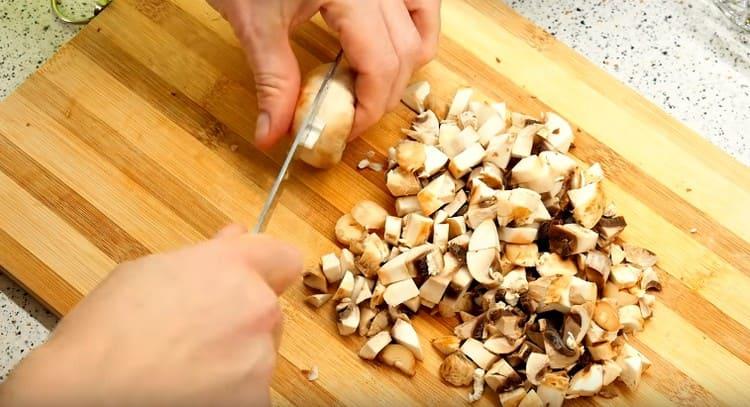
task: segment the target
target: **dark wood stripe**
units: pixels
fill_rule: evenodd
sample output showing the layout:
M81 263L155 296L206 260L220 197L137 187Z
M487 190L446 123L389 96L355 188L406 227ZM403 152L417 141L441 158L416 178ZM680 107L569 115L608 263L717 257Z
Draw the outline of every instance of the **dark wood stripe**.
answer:
M193 192L180 181L163 170L160 165L142 153L121 135L81 105L73 100L45 77L40 76L35 79L35 87L23 87L18 90L18 94L35 103L39 110L64 127L95 151L105 152L108 161L136 184L142 187L207 238L231 221L203 197ZM93 231L89 236L97 236L100 232Z
M35 161L9 140L4 134L0 131L0 169L16 182L26 191L60 217L94 244L98 249L118 263L149 254L149 250L79 194Z
M704 212L693 206L661 183L626 160L613 150L571 122L576 132L576 147L570 152L583 161L591 163L598 162L603 166L608 179L626 191L644 190L649 192L639 194L638 199L670 223L713 252L746 275L750 277L750 256L745 255L750 251L750 243L746 241L721 225ZM472 72L471 82L478 88L493 90L491 96L507 101L510 109L520 109L532 113L554 110L520 88L510 80L468 53L456 43L448 38L442 38L438 61L454 72ZM687 232L694 227L700 232L693 234ZM524 95L521 99L514 95Z
M22 287L48 309L58 316L65 315L85 294L76 289L18 242L4 230L0 228L0 265L8 271L7 275ZM22 280L16 276L24 276Z

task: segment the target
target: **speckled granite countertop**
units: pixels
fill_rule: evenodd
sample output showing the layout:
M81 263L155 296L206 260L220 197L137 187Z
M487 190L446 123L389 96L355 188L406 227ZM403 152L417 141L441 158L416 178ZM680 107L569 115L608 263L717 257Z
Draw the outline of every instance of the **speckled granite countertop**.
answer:
M606 0L577 0L566 2L551 0L516 0L509 3L517 10L623 82L635 89L745 164L750 166L750 135L745 134L750 125L750 35L739 33L708 0L676 0L625 2ZM46 1L0 0L0 98L5 97L70 38L78 31L77 27L64 25L53 18ZM0 380L33 347L43 342L56 323L56 318L6 277L0 275ZM75 6L77 15L91 9L93 1L66 1L65 6Z

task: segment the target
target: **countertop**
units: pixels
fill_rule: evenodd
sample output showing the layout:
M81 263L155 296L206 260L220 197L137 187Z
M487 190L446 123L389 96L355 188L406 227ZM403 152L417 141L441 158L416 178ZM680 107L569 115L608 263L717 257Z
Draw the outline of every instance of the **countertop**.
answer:
M577 0L563 3L551 0L509 1L512 7L622 81L635 89L743 163L750 166L750 137L744 134L750 123L750 35L739 31L707 0L668 0L660 2L627 3L602 0ZM78 31L78 27L62 24L53 17L46 1L27 2L0 0L0 99L6 96ZM4 379L10 369L33 348L44 341L58 320L26 292L0 273L0 380ZM90 10L92 2L68 2L64 5L76 7L75 14L80 14Z

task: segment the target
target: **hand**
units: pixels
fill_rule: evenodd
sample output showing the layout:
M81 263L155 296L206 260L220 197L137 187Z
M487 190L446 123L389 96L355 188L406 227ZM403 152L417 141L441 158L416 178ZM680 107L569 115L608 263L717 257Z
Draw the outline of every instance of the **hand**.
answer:
M216 238L175 252L150 256L120 265L58 325L49 340L21 363L0 388L0 406L39 406L44 405L77 406L126 405L139 406L229 406L270 404L269 388L279 343L282 315L276 298L298 275L302 266L300 253L293 247L266 236L247 234L245 229L235 225L224 229Z
M352 137L358 136L377 121L384 113L397 105L413 71L433 58L436 52L440 26L440 0L208 0L229 21L245 50L254 74L259 110L255 134L256 144L262 148L269 148L288 131L293 117L300 86L300 72L288 38L291 31L319 11L328 25L338 33L344 53L357 76L355 86L357 103Z

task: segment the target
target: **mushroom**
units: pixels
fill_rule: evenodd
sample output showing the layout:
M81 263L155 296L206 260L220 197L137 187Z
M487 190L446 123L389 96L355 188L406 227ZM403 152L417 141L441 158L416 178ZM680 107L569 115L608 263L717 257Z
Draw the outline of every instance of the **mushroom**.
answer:
M386 303L391 306L396 306L414 297L419 295L419 290L413 280L409 278L404 280L393 283L387 286L383 295L383 298Z
M502 393L515 388L521 386L523 381L519 374L510 366L506 360L500 359L492 365L485 375L485 381L495 392Z
M387 211L376 203L368 200L363 200L354 205L351 211L352 216L357 223L368 230L384 229L385 220L388 215Z
M550 358L550 367L553 369L562 369L567 368L574 364L579 359L581 351L578 346L569 347L568 341L560 336L558 332L551 328L547 328L543 332L545 352Z
M355 264L358 270L362 272L365 276L370 277L374 276L385 259L389 254L388 246L379 237L379 236L373 233L369 235L362 243L362 252Z
M421 304L421 297L417 296L414 297L404 302L403 303L403 307L404 306L410 310L415 313L418 312L419 308Z
M472 392L469 394L468 399L469 403L473 403L481 398L484 390L484 383L485 371L482 369L478 368L473 371L473 383Z
M485 349L481 342L473 338L468 338L460 348L461 352L464 354L481 368L486 370L497 360L497 356Z
M619 264L611 267L610 280L620 289L633 287L633 286L637 285L641 278L642 274L641 270L628 264Z
M437 148L431 145L425 145L425 159L423 169L419 174L419 178L427 178L432 176L442 169L448 161L448 156Z
M611 342L602 342L597 344L593 344L587 347L587 349L591 355L592 359L595 361L605 361L614 359L617 355L613 347Z
M469 205L479 205L485 207L492 205L496 200L496 190L488 186L482 181L476 178L471 184L471 190L469 198Z
M458 118L458 122L462 128L470 127L476 130L478 121L475 113L468 110L461 113Z
M457 90L454 96L446 117L446 120L456 119L463 112L467 110L471 97L473 93L473 89L469 88L461 88Z
M459 137L459 134L463 131L453 122L445 122L440 125L438 136L438 145L440 148L449 158L454 156L461 152L465 147L461 141L466 137Z
M652 252L646 249L636 246L628 244L624 244L623 247L625 254L625 259L629 262L637 265L642 268L645 268L654 266L658 260L657 256Z
M623 216L619 216L615 217L602 217L593 229L599 234L600 246L607 246L624 230L627 225Z
M484 160L485 162L494 164L501 169L506 169L511 157L511 152L515 139L509 134L502 134L490 138L486 148Z
M655 301L655 297L650 294L643 294L638 301L638 305L641 311L641 313L644 319L648 319L652 316L652 312L651 308Z
M305 298L305 302L316 308L320 307L328 301L332 296L332 294L328 294L322 293L324 294L314 294Z
M401 233L402 225L402 218L392 216L388 215L386 219L384 227L384 241L389 244L393 245L397 245L399 241Z
M546 277L541 277L529 283L529 298L538 303L536 311L538 313L554 310L559 312L566 313L569 311L571 304L569 295L570 293L571 276L548 276Z
M612 383L621 375L622 369L618 363L612 360L607 360L602 363L603 369L603 385L606 386Z
M599 364L593 364L584 368L574 375L570 381L568 391L568 395L573 396L592 396L597 394L601 389L603 385L603 367Z
M469 173L473 167L479 164L483 159L485 155L485 151L481 144L477 142L475 142L465 147L465 149L451 158L448 167L451 174L456 178L460 178Z
M564 153L568 152L570 146L574 139L572 130L568 122L558 115L552 112L547 112L544 114L545 126L548 130L547 141L554 150Z
M397 167L387 172L386 177L386 186L391 194L396 197L412 195L417 194L420 190L421 186L416 176L412 173L404 170L400 167Z
M607 331L617 331L620 327L620 321L618 311L614 305L607 301L603 301L599 300L596 304L593 316L593 321L600 327Z
M353 298L356 304L358 305L372 297L372 293L368 279L362 276L357 276L355 279L355 283L351 298Z
M307 286L311 288L319 291L326 294L328 290L326 278L319 268L315 267L317 268L308 269L303 272L303 283Z
M398 344L389 344L382 349L377 358L387 365L397 369L408 376L414 376L416 372L415 367L416 363L414 355L411 351L402 345Z
M371 325L373 320L378 312L374 309L368 306L362 305L360 307L360 319L358 327L358 334L361 336L365 336L367 333Z
M540 255L535 268L541 277L547 276L562 275L572 276L576 275L578 271L576 266L572 260L563 258L556 253L547 253L545 252Z
M507 243L524 244L528 244L532 243L536 240L538 233L538 228L533 225L526 225L522 227L510 227L506 226L498 228L498 235L500 240Z
M349 249L343 248L339 256L339 261L342 272L350 271L353 273L356 271L355 266L355 262L353 253Z
M374 360L377 356L391 341L391 337L388 331L382 331L367 340L360 350L358 354L361 358L368 360Z
M414 140L425 144L426 145L434 145L437 143L439 127L439 120L434 112L430 110L426 110L417 115L413 121L410 129L402 129L402 132ZM395 166L395 147L393 150L393 163Z
M440 224L435 224L433 227L433 243L438 249L442 251L446 251L450 234L450 226L444 222Z
M521 346L525 339L526 338L522 336L512 341L510 338L502 336L497 336L487 339L484 343L484 347L491 352L495 354L502 355L508 354L513 352Z
M522 387L521 387L508 391L499 394L499 400L502 407L518 407L522 403L526 396L526 390Z
M448 104L442 100L432 93L430 93L426 98L424 104L426 109L433 111L438 118L443 119L447 118Z
M419 212L421 209L419 201L416 195L400 197L395 200L395 207L397 216L402 217L410 213Z
M600 183L596 182L582 187L578 189L571 189L567 192L573 207L573 216L577 222L586 228L594 228L602 217L606 201Z
M592 325L592 321L595 310L595 306L594 302L587 302L583 304L572 305L569 314L564 318L563 334L567 337L569 333L573 335L573 338L576 344L580 344L586 336Z
M567 376L564 372L551 372L545 374L541 380L536 390L537 394L544 404L545 407L562 407L569 384L569 380Z
M340 335L345 336L353 334L357 329L360 318L359 306L358 308L348 297L343 299L336 307L336 311L338 319L337 327Z
M621 369L618 379L624 383L633 392L639 385L644 368L642 360L637 356L628 356L617 360L617 364Z
M494 137L502 133L506 128L506 124L505 119L495 112L492 112L495 114L490 113L489 117L483 118L483 122L480 125L480 118L477 114L477 122L479 126L478 130L479 140L483 146L487 146L492 139ZM488 110L492 110L492 107L487 106Z
M543 353L532 352L526 361L525 374L530 383L534 385L540 385L539 381L546 372L548 370L550 361L548 356Z
M418 336L411 323L402 319L396 319L391 329L391 336L395 341L409 349L415 356L418 360L422 360L423 356Z
M626 305L618 309L618 317L624 331L627 332L637 332L642 330L644 325L644 320L639 305Z
M334 301L342 299L351 297L352 292L354 287L354 277L351 272L347 271L344 275L344 277L340 280L340 284L333 297Z
M396 160L399 167L409 172L415 172L420 169L423 168L426 157L425 144L409 140L404 140L396 146Z
M495 279L490 276L490 269L497 255L498 251L496 248L487 248L479 250L467 252L466 259L468 270L473 278L478 282L482 284L487 284L491 285L496 283Z
M456 192L455 182L448 174L444 173L431 181L425 188L418 192L417 197L422 213L429 216L442 207L454 199Z
M609 254L612 261L612 265L616 265L622 263L625 259L625 254L623 249L620 245L612 243L609 247Z
M312 139L301 146L298 157L307 164L319 168L330 168L340 161L350 135L354 119L355 109L354 86L354 75L350 68L341 67L336 69L327 86L327 93L318 106L316 121L310 130L307 137ZM296 134L304 124L310 110L327 73L332 64L323 64L312 70L305 79L298 99L292 127L292 133Z
M524 397L522 401L518 405L518 407L544 407L544 403L541 400L537 394L534 389L530 389Z
M536 266L539 253L537 244L532 243L530 244L506 244L504 247L504 254L507 260L509 260L514 265L526 267L532 267Z
M412 110L417 113L422 113L424 110L424 103L426 98L430 92L430 84L426 81L419 81L410 85L404 90L404 94L401 101Z
M552 225L549 230L549 239L550 249L554 252L566 257L574 254L586 252L595 248L598 236L596 233L577 224L566 224L564 225Z
M444 355L449 355L457 351L460 345L460 341L458 337L454 336L441 336L443 337L438 337L431 340L431 344L432 344L434 348Z
M657 291L661 291L662 287L657 274L652 267L646 267L643 271L642 276L640 282L640 289L645 290L653 289Z
M415 247L423 244L426 242L430 235L433 223L432 219L417 213L410 213L404 217L404 224L401 241L408 247Z
M524 268L516 268L507 273L504 277L501 283L500 287L507 292L522 293L528 291L529 285L526 276L526 272Z
M384 310L379 312L374 316L369 325L366 334L366 336L370 337L375 335L380 332L387 329L389 324L389 318L388 311Z
M453 200L443 207L443 209L447 218L453 217L464 205L467 201L467 197L466 193L462 190L458 190L458 191L455 195ZM463 219L463 217L460 218Z
M476 365L470 360L460 351L454 351L445 358L441 364L439 370L440 377L446 382L457 387L467 386L472 383L474 370L476 369Z
M384 300L383 297L386 287L382 282L378 280L375 285L372 291L372 295L370 299L370 306L374 308L382 304Z
M596 301L597 297L597 286L595 283L573 276L570 281L569 294L570 300L572 304L584 304L584 303Z
M335 227L335 235L340 243L347 246L351 245L353 242L362 240L366 235L364 227L357 222L352 215L347 213L341 216L337 221Z
M531 124L519 130L512 148L511 151L511 156L514 157L521 158L530 156L533 146L534 136L543 126L536 124Z
M463 216L459 216L455 217L447 218L445 223L449 225L449 239L454 239L457 237L465 235L467 231L467 227Z
M585 275L588 280L594 282L599 287L604 287L604 285L608 280L611 268L611 261L608 255L598 250L591 250L586 254L585 263Z
M549 165L552 172L555 176L561 177L565 177L571 174L576 167L578 166L575 160L569 156L563 153L555 151L543 151L539 153L539 157Z

